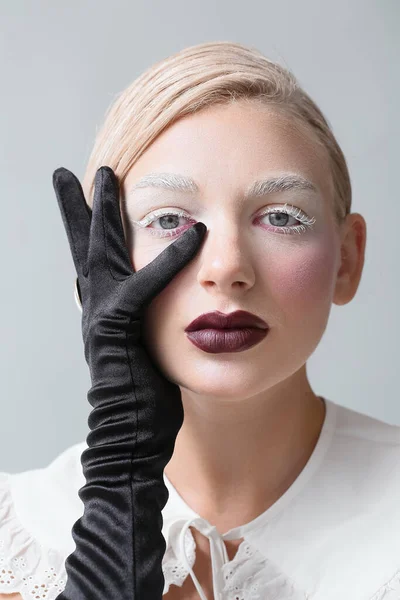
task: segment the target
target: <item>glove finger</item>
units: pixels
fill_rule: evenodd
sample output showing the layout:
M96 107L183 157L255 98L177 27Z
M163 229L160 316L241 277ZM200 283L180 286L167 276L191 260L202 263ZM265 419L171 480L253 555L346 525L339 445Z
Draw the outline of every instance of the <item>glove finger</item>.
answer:
M86 202L80 182L72 172L65 168L61 167L54 171L53 176L53 184L62 218L67 235L74 263L78 277L82 274L87 275L87 262L92 211Z
M95 178L95 186L89 250L89 270L99 270L105 274L111 273L112 277L117 280L123 280L134 273L125 239L119 203L119 186L117 178L112 169L107 166L102 166L97 171Z
M152 261L140 270L135 272L132 278L132 288L129 292L132 298L134 298L140 307L149 302L162 291L175 276L180 271L184 268L197 253L201 245L207 229L206 225L202 222L198 222L182 234L175 242L171 244Z

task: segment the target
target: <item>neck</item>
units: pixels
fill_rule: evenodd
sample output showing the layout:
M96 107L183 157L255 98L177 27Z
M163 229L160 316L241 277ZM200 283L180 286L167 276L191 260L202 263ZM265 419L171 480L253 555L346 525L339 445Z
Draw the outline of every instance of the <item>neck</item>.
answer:
M227 399L205 397L181 387L185 418L177 437L173 455L165 470L166 475L185 501L193 510L212 524L222 533L251 521L277 501L292 484L306 465L317 443L325 417L325 407L323 401L313 393L308 383L305 368L295 375L292 382L284 382L273 389L245 399L233 398Z

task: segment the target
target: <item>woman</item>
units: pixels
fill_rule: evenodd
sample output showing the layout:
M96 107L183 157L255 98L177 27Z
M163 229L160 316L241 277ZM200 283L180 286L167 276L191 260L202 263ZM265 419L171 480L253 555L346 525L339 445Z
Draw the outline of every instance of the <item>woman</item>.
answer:
M327 326L331 306L349 303L356 295L364 263L367 224L360 214L351 212L351 186L345 158L324 116L290 73L254 50L235 43L205 43L184 50L150 68L120 95L109 111L90 158L83 184L88 207L93 207L95 174L106 164L120 181L121 211L127 248L134 271L140 272L186 235L196 222L208 228L200 249L182 271L147 305L143 315L143 342L155 365L180 391L185 416L163 477L170 496L162 511L166 549L162 567L165 578L165 599L232 599L393 600L400 599L400 428L356 412L315 394L308 380L305 364L317 347ZM60 509L38 526L38 509L26 493L40 473L2 474L2 502L3 575L0 592L32 597L37 586L45 585L45 598L55 598L65 584L64 558L74 550L69 530L83 510L76 503L77 490L84 483L78 463L87 443L72 446L41 473L40 505L47 516L58 505ZM208 322L189 324L201 314L218 311L207 327L240 325L248 331L197 333ZM237 310L249 312L258 319L248 322L222 319ZM60 482L55 495L53 481Z

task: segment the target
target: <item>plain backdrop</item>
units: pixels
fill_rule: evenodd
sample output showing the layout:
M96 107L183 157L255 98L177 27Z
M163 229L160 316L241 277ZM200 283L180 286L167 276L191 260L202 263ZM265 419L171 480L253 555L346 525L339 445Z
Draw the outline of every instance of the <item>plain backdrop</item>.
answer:
M1 0L0 33L1 245L1 343L0 471L16 472L44 466L69 446L86 438L90 408L86 396L91 381L84 357L79 313L73 297L74 267L52 185L52 172L61 165L71 170L81 179L96 135L109 105L146 67L187 46L208 41L233 41L252 46L291 69L328 119L348 161L353 187L352 212L360 212L367 221L367 244L364 271L356 297L346 306L333 305L328 326L318 348L307 363L313 391L341 404L390 423L400 424L399 371L399 282L400 230L399 178L400 4L397 0L274 1L264 0L205 0L198 2L170 0L166 2L81 0L58 1L50 0Z

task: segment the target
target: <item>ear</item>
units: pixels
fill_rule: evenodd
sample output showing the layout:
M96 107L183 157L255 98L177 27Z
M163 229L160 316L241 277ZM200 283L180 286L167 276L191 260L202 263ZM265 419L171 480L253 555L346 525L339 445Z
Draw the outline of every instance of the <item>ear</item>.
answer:
M336 284L333 298L333 302L338 305L344 305L351 301L357 292L363 269L365 258L365 252L367 231L365 219L358 213L350 213L341 227L341 261L337 275Z

